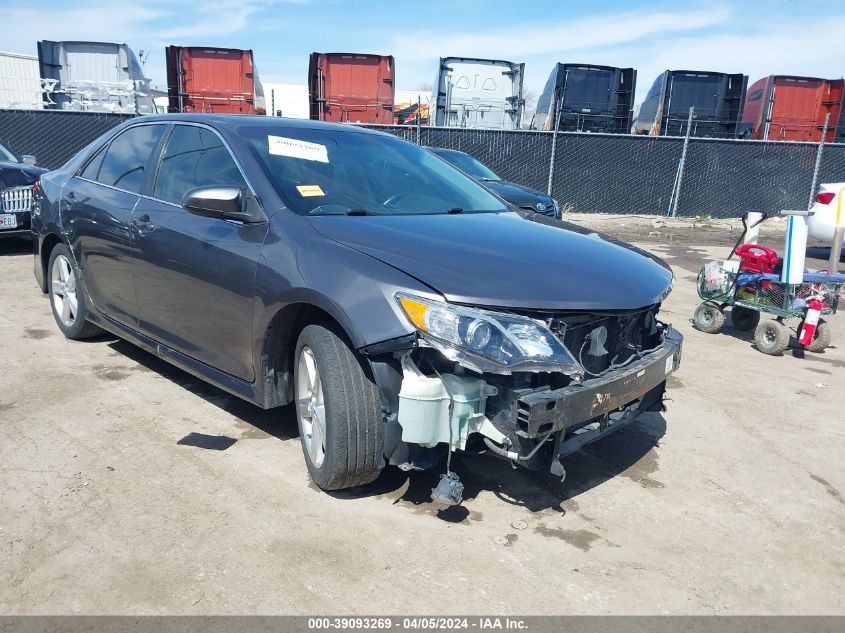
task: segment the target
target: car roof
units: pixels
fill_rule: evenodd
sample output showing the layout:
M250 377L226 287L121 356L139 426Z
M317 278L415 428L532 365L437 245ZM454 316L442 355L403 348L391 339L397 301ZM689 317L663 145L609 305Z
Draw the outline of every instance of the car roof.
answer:
M361 133L384 135L384 133L373 130L357 125L342 123L331 123L306 119L255 115L174 113L171 114L145 115L133 120L133 123L144 122L184 122L203 123L219 129L234 130L239 127L255 125L269 128L286 129L319 129L336 132Z

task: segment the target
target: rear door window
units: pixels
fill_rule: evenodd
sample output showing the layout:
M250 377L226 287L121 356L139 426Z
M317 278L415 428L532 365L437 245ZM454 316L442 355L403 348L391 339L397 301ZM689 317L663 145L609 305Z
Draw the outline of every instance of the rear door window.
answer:
M215 185L232 185L245 189L247 185L235 161L222 141L214 132L200 127L177 124L168 140L158 170L153 194L155 198L180 205L185 192L197 187Z
M145 168L166 126L160 125L142 125L128 129L112 140L101 159L100 156L95 157L85 169L81 175L86 178L133 193L140 193L143 186Z
M79 175L83 178L94 181L97 180L100 168L102 164L106 149L105 147L98 151L96 155L91 159Z

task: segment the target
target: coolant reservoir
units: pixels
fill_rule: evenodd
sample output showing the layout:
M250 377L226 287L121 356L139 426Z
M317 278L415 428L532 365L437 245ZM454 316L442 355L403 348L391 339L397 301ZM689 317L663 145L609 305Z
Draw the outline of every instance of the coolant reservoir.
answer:
M403 380L399 396L398 422L402 428L402 441L432 447L440 443L450 443L450 418L449 414L450 392L454 402L451 423L451 449L464 449L467 437L484 419L486 396L496 394L495 387L488 386L485 381L479 378L449 374L442 375L442 380L436 376L430 377L423 374L408 355L402 358Z

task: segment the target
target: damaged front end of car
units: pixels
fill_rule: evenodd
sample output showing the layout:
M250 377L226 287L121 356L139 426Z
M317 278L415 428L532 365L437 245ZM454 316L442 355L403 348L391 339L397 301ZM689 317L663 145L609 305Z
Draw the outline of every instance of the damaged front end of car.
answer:
M451 468L452 451L487 452L533 470L545 469L564 479L562 458L632 422L641 412L662 411L666 377L680 365L682 334L656 318L661 303L635 310L592 312L491 311L400 293L395 298L417 333L362 350L369 358L382 396L385 430L383 451L388 462L405 470L432 468L446 456L446 472L432 493L433 500L449 504L461 503L462 484Z

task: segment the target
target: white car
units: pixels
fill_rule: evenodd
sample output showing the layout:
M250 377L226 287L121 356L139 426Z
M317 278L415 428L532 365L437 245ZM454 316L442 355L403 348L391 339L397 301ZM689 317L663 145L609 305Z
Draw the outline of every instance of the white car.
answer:
M808 220L809 234L814 238L828 242L832 241L837 218L837 213L841 212L840 224L845 228L845 182L822 184L814 204L811 209L813 213Z

